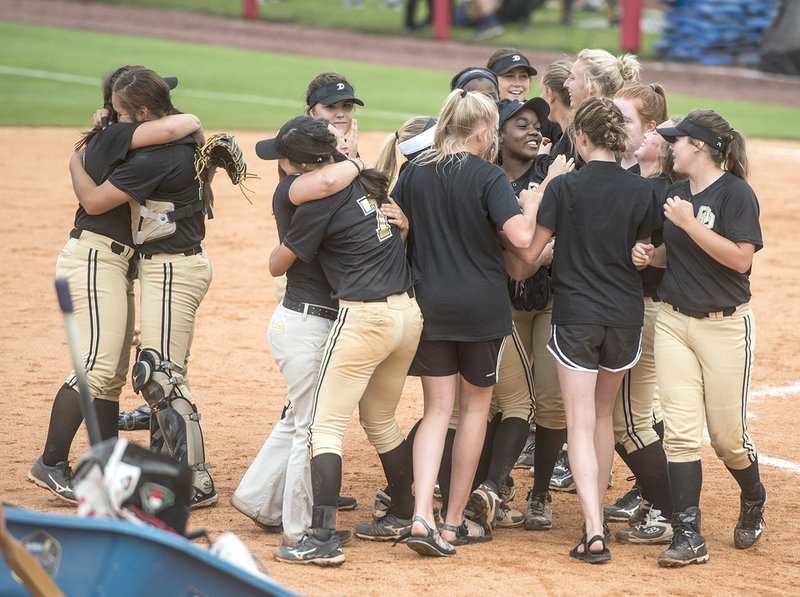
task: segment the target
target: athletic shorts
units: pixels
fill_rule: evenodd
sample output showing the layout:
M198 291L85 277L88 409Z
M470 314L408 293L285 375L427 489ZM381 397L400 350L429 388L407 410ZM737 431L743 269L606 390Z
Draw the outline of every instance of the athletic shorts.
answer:
M607 327L602 325L580 324L571 324L561 325L551 324L551 337L547 347L559 364L571 370L596 372L600 368L613 372L623 371L634 367L641 354L642 328Z
M477 387L489 387L497 384L499 364L506 338L504 337L493 340L474 342L450 341L431 341L421 340L408 375L419 376L444 377L458 373L468 382Z

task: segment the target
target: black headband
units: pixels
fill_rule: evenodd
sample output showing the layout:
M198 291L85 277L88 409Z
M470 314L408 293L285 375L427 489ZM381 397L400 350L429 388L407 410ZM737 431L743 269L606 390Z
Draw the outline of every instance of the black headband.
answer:
M496 75L490 70L482 68L471 68L460 73L452 83L452 90L459 89L463 89L467 83L473 80L483 78L490 80L499 91L499 87Z

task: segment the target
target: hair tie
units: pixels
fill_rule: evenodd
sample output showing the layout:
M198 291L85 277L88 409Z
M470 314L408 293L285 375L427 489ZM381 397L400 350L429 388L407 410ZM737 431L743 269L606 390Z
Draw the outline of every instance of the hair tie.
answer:
M650 85L649 83L650 88L654 91L657 91L656 85L655 83L651 83Z
M394 134L396 140L399 140L399 131L395 131Z
M466 97L468 92L464 89L461 89L461 97L462 99Z
M732 135L735 131L736 132L734 128L730 128L729 133L730 134Z

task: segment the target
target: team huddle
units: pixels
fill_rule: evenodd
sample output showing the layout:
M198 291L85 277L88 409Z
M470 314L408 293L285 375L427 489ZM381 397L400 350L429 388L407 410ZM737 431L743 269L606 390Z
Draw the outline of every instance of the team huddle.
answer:
M514 48L492 54L485 67L468 67L456 74L438 116L412 117L387 138L374 160L359 153L356 107L364 105L347 79L336 73L320 73L306 88L306 114L292 119L254 148L259 158L276 162L280 179L271 202L280 241L269 257L269 273L285 282L267 332L272 353L287 386L287 400L279 420L230 499L234 507L268 532L283 533L277 561L334 566L346 561L342 546L354 539L401 542L423 556L452 557L463 546L490 541L497 526L544 532L553 526L551 490L576 490L585 523L569 556L592 564L611 560L609 520L628 522L614 534L617 542L667 545L657 563L669 567L709 561L700 521L701 449L705 422L714 449L741 489L734 543L740 550L755 545L763 531L766 495L745 416L755 339L749 280L754 253L762 247L758 200L748 182L744 137L714 110L694 110L684 117L669 116L664 88L640 82L637 57L589 49L543 68L539 97L527 99L536 69ZM58 258L57 272L70 280L89 383L104 439L117 436L120 392L128 373L135 318L133 283L139 280L141 337L131 372L134 390L148 403L151 450L167 452L193 470L192 507L212 506L219 499L205 459L200 417L188 384L188 363L197 310L211 282L211 266L204 248L205 218L214 200L210 184L195 176L195 152L205 141L199 118L175 110L169 94L178 82L139 66L125 66L103 81L104 104L69 163L78 208L70 238ZM29 472L29 480L74 503L69 451L83 417L73 373L56 394L44 450ZM373 517L350 530L338 528L338 510L355 508L355 499L341 495L344 432L357 407L361 426L378 454L387 482L376 490ZM418 422L404 435L395 416L408 375L420 377L425 405ZM615 450L637 481L620 501L604 507ZM532 467L525 513L509 507L517 490L509 473L515 466Z

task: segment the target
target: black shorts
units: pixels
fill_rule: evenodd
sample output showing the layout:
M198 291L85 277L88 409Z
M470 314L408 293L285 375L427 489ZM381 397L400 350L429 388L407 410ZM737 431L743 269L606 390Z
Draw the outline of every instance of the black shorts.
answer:
M641 356L642 328L625 328L586 324L572 324L560 325L552 324L551 329L551 337L547 347L559 363L567 368L578 371L597 371L599 367L615 373L616 372L632 368Z
M409 371L409 375L420 376L442 377L460 373L467 382L479 387L488 387L497 384L499 364L505 342L505 337L497 339L477 342L449 341L431 341L421 340Z

